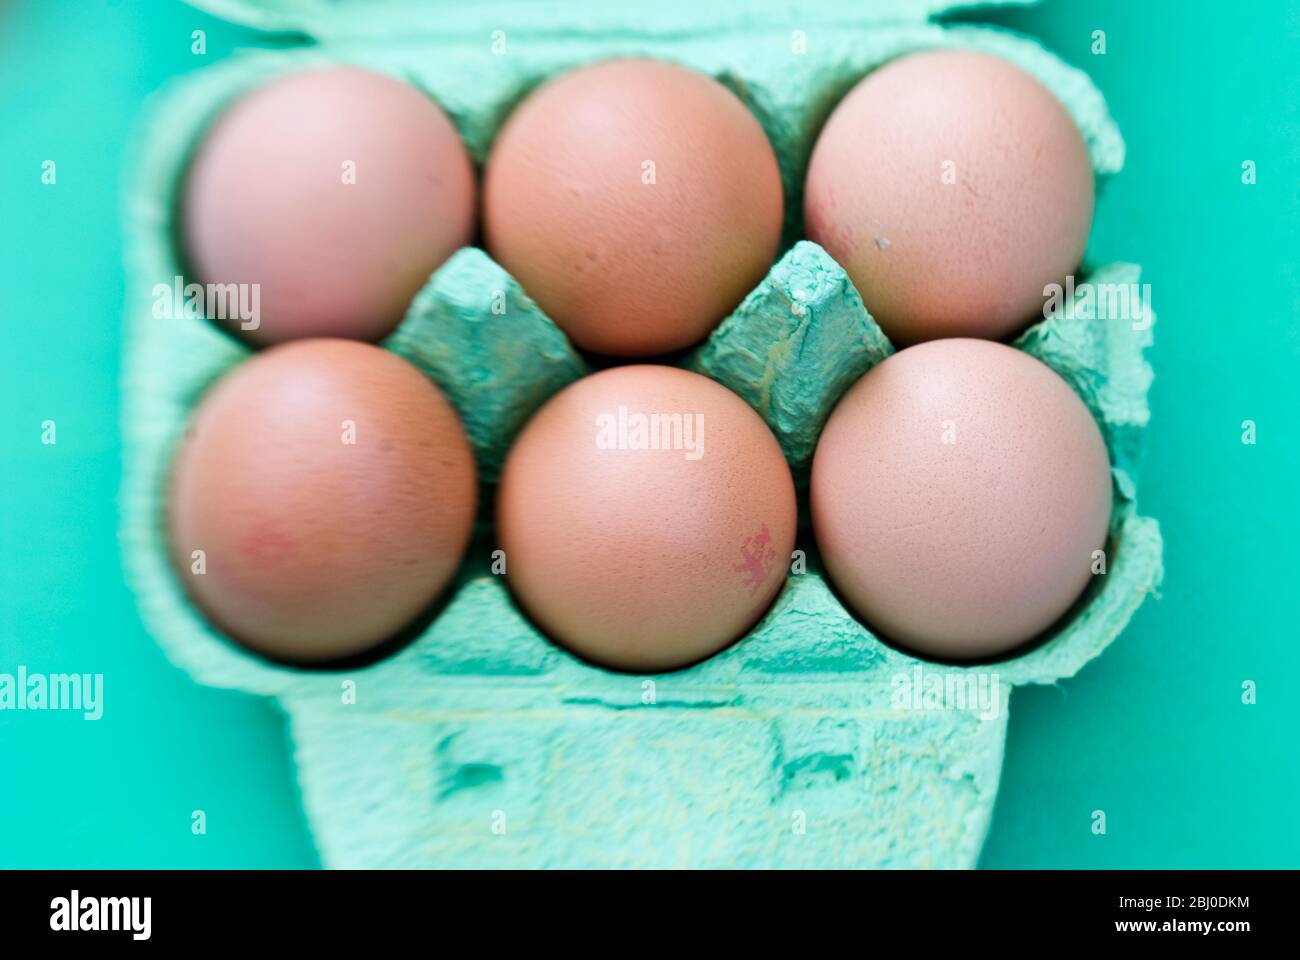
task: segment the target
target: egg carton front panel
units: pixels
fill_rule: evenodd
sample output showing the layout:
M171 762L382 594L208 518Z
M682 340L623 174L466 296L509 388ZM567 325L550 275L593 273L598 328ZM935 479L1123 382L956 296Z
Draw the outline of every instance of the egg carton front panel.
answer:
M987 828L1001 761L1009 688L986 688L963 713L933 712L901 700L896 683L833 675L780 686L759 682L715 691L716 700L704 703L676 700L673 684L624 678L632 703L615 707L592 698L583 686L521 687L509 703L498 686L484 687L474 679L440 684L438 703L422 710L375 713L357 708L378 686L369 680L355 688L356 701L320 698L290 704L291 723L305 802L327 865L335 867L706 867L964 867L973 864Z

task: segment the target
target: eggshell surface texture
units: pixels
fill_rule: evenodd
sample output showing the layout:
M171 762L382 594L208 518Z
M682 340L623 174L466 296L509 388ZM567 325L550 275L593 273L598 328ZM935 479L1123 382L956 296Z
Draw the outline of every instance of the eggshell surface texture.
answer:
M427 607L455 573L470 536L478 490L472 452L453 407L430 381L404 360L375 346L344 340L306 340L273 348L236 368L203 397L174 460L169 503L170 548L175 570L190 594L213 622L249 648L274 658L302 662L331 660L359 653L393 636ZM204 572L196 573L194 551L203 551Z
M306 337L343 337L376 341L396 327L413 297L442 262L473 238L475 198L473 167L456 130L434 101L414 87L384 75L349 67L312 69L278 78L239 100L216 122L194 155L185 187L183 220L190 266L202 284L258 284L260 306L257 329L225 321L251 343L265 345Z
M1100 431L1083 402L1050 368L1018 350L988 341L951 338L915 346L887 358L854 385L831 414L815 453L810 492L815 534L828 574L849 605L882 636L925 655L954 659L991 657L1037 637L1069 609L1090 582L1095 550L1105 549L1112 498L1109 458Z
M634 60L606 62L567 73L543 85L516 108L496 140L484 176L484 213L487 248L578 347L611 356L648 356L686 347L707 335L767 273L777 250L784 216L782 187L775 154L758 122L734 94L709 77L666 62Z
M1094 207L1094 179L1086 146L1075 123L1057 99L1034 78L995 56L967 51L937 51L908 55L866 76L835 109L816 142L806 178L805 232L845 268L874 318L895 344L906 345L943 337L1006 339L1042 316L1045 284L1062 283L1081 263Z
M714 653L741 637L764 613L783 584L796 530L795 494L790 473L778 444L764 422L743 400L710 379L678 368L643 365L613 368L583 379L558 394L527 424L508 457L501 480L497 510L498 535L506 558L508 581L517 599L546 633L581 656L602 665L633 671L663 671L685 666Z

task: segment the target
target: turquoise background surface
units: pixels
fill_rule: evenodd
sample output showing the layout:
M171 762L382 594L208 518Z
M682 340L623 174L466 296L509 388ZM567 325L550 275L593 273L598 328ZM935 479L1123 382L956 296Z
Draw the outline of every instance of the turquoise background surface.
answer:
M1300 867L1300 749L1300 613L1289 577L1297 571L1300 374L1300 6L1283 0L1245 4L1051 0L1044 7L962 17L1001 23L1038 37L1097 81L1129 143L1128 164L1100 198L1091 246L1094 259L1142 262L1159 318L1152 360L1157 371L1142 485L1142 511L1160 519L1167 543L1165 588L1107 653L1071 681L1014 693L1002 787L982 866ZM0 0L0 271L5 347L0 356L0 671L103 672L105 718L89 723L73 712L0 713L0 866L296 867L319 863L299 809L284 725L272 707L254 698L199 687L167 663L143 629L122 576L116 528L121 458L118 385L124 292L120 188L140 106L162 82L267 39L167 0ZM58 445L40 444L41 422L58 421ZM41 163L58 162L58 186L41 185ZM207 55L190 53L194 29L207 31ZM207 835L191 834L191 811L206 811ZM1107 835L1092 834L1092 810L1106 811ZM1241 424L1257 423L1258 444L1242 445ZM1244 160L1256 161L1258 183L1241 183ZM1257 704L1242 704L1243 681L1257 684ZM1106 54L1091 53L1094 30L1106 31Z

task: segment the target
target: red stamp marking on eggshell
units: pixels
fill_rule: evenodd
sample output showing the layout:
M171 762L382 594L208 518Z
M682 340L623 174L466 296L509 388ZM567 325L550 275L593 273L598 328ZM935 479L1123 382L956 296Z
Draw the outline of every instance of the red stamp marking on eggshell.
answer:
M776 557L776 552L770 544L771 538L765 523L758 534L746 538L739 549L743 559L741 563L733 565L733 570L748 574L747 585L752 596L765 581L771 570L771 566Z
M270 566L294 550L296 544L294 539L273 518L253 523L238 542L238 553L244 560L260 566Z

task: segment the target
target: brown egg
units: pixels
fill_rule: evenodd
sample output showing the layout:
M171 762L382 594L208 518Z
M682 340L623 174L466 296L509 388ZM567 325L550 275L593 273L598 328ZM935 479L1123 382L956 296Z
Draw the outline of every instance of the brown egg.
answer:
M170 547L175 569L190 594L212 621L249 648L275 658L303 662L331 660L362 652L396 634L430 604L455 573L471 534L477 491L473 454L453 407L430 381L408 362L376 346L345 340L306 340L274 348L237 367L203 397L174 461L169 500ZM195 551L201 551L205 572L195 573Z
M1061 283L1079 264L1088 238L1094 203L1094 180L1088 152L1077 126L1056 98L1035 79L995 56L968 51L933 51L906 56L868 75L836 108L815 145L807 175L804 207L806 233L845 268L875 320L897 345L944 337L1008 338L1043 316L1045 284Z
M484 213L487 248L579 348L620 356L648 356L682 348L704 338L765 276L777 251L783 220L782 186L775 156L762 128L736 96L712 79L679 66L647 60L610 61L568 73L543 85L515 110L498 137L485 170Z
M812 471L811 502L815 534L828 573L849 605L883 636L925 654L946 658L976 658L998 655L1036 637L1065 613L1091 581L1095 550L1104 549L1113 500L1107 449L1094 419L1074 391L1046 365L1015 349L988 341L950 338L916 346L889 357L863 377L839 402L820 437Z
M473 168L455 128L428 95L399 80L358 68L332 67L289 74L255 90L229 109L206 136L192 161L184 193L184 229L191 266L203 284L257 284L259 313L254 320L228 319L226 325L254 344L272 344L305 337L381 338L397 326L415 293L453 252L472 241L475 194Z
M551 400L525 427L508 457L501 480L497 508L498 531L512 591L542 629L580 655L601 664L631 671L661 671L682 667L718 651L743 635L762 615L784 583L796 531L795 493L780 447L764 422L744 401L711 379L676 368L645 365L613 368L578 381Z

